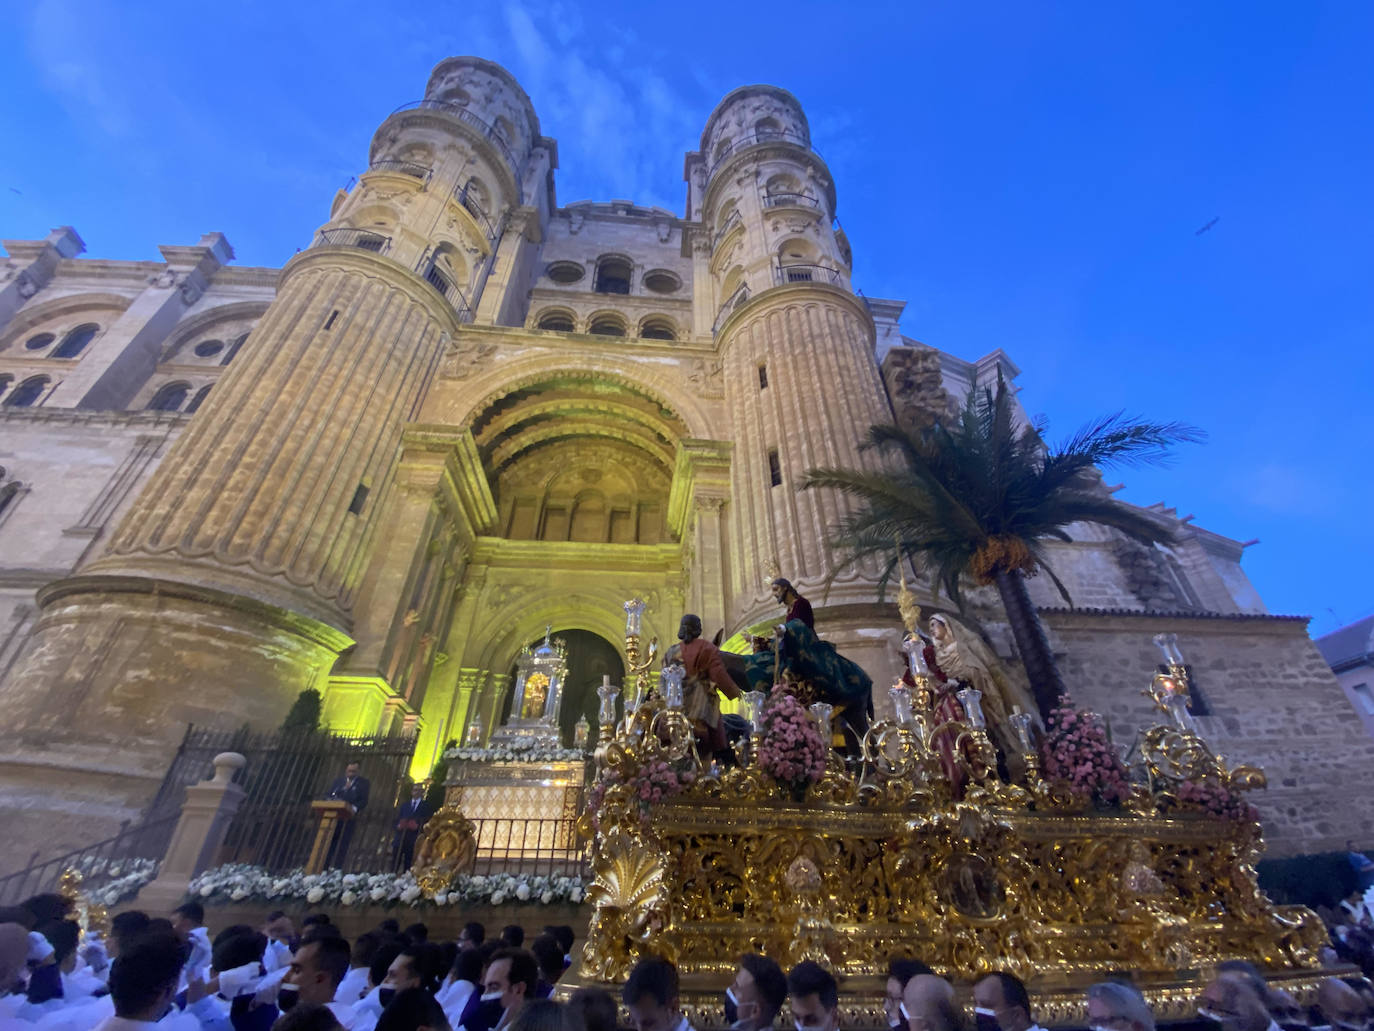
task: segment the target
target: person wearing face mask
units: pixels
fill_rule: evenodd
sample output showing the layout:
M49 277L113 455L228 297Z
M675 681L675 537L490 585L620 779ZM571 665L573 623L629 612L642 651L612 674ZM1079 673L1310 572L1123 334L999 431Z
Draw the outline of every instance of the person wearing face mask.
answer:
M908 1017L903 997L904 990L912 977L923 974L928 975L933 974L931 968L920 961L907 959L892 959L889 964L884 997L884 1012L890 1031L906 1031L908 1024Z
M334 1001L338 986L349 969L351 951L347 941L338 937L318 937L300 947L294 954L278 990L277 1003L279 1009L286 1013L299 1004L327 1006L345 1031L351 1031L357 1019L353 1007L344 1003Z
M481 953L474 949L459 951L450 970L449 977L436 996L451 1024L457 1026L462 1023L461 1016L466 1010L470 1000L481 993L482 974L484 965Z
M1328 978L1320 984L1317 994L1317 1007L1332 1031L1365 1031L1366 1007L1364 1001L1356 990L1339 978Z
M838 1031L838 987L833 975L815 962L803 961L792 968L787 975L788 992L796 1031Z
M384 1010L376 1025L375 1031L451 1031L450 1025L439 1004L429 992L420 988L410 988L399 992Z
M1089 1031L1155 1031L1155 1024L1152 1012L1141 994L1131 986L1117 982L1103 982L1090 986L1087 992L1087 1004Z
M676 967L666 960L644 959L638 962L632 970L622 991L622 1000L630 1012L631 1024L637 1031L691 1031L691 1026L681 1011L679 999L679 981Z
M1012 974L994 971L974 984L974 994L976 1031L1042 1031L1032 1019L1030 999L1023 983Z
M1264 1000L1244 975L1223 973L1207 985L1199 999L1198 1015L1221 1025L1222 1031L1280 1031L1270 1016Z
M770 958L756 954L746 954L740 958L735 978L725 992L725 1014L727 1022L734 1031L763 1031L772 1027L787 997L787 980L778 964Z
M533 955L522 949L506 947L494 952L483 973L482 992L475 1016L469 1017L465 1031L504 1031L519 1014L527 1002L534 998L538 980L538 967Z

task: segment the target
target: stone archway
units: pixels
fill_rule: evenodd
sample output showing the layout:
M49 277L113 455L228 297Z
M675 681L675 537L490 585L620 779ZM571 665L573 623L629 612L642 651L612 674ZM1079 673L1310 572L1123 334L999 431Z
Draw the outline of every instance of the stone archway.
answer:
M585 716L590 727L589 742L596 742L599 727L598 720L599 699L596 689L601 685L603 675L609 676L613 684L620 686L625 676L625 667L618 648L600 635L586 629L555 630L553 637L566 641L568 664L562 704L560 710L560 742L570 748L574 739L574 728L579 717ZM505 722L510 717L516 668L513 663L510 670L510 685L502 702L501 721ZM537 640L529 642L532 647L543 641L542 634Z

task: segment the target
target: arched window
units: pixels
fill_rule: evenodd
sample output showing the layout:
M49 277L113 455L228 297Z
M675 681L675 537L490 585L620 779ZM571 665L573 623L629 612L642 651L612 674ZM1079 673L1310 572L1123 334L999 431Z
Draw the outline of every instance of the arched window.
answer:
M206 399L211 389L212 385L207 385L200 388L196 393L187 406L185 410L188 414L196 412Z
M223 350L225 346L223 342L216 339L199 342L193 349L194 355L199 358L211 358L218 354Z
M49 385L50 379L45 376L37 376L25 380L6 397L4 404L11 407L31 407L39 400Z
M640 338L644 339L665 340L672 341L677 339L676 330L671 320L663 316L651 316L642 321L639 331Z
M629 294L632 275L632 265L624 258L611 257L601 259L598 263L594 290L599 293L618 294Z
M590 324L588 332L593 335L598 335L616 337L622 337L626 335L625 324L617 315L604 314L595 317Z
M25 342L25 349L30 351L39 350L47 347L52 344L55 339L54 333L40 333Z
M146 407L146 410L153 411L175 412L180 410L182 406L186 401L190 391L189 384L178 382L166 384L157 391Z
M100 329L96 324L85 324L69 332L57 349L52 354L53 358L69 359L78 357Z
M544 330L570 333L575 331L575 325L571 314L562 310L553 310L542 313L537 322L537 328Z
M767 140L777 138L782 135L782 126L775 118L766 117L758 120L755 124L755 135L758 140Z

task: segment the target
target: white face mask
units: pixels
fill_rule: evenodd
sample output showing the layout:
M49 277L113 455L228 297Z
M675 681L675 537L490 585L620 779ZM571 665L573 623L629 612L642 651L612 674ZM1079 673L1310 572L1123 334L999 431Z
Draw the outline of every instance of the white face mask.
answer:
M903 1021L910 1021L910 1015L908 1010L904 1002L899 1003L899 1013Z
M1206 1007L1199 1006L1197 1010L1198 1016L1204 1019L1218 1023L1222 1023L1222 1018Z
M485 1002L497 1001L501 1000L503 996L503 992L499 991L484 992L480 997L480 1001Z

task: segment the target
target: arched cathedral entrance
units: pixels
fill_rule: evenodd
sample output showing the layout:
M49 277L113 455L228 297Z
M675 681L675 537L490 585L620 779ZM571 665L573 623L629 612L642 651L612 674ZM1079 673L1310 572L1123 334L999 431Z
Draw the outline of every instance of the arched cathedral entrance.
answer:
M575 725L580 717L585 717L589 725L589 741L597 740L599 699L597 692L604 676L609 676L612 683L619 687L624 679L625 667L618 648L597 633L579 629L555 630L552 637L565 641L567 648L567 670L559 721L561 742L566 748L573 745ZM502 703L501 722L510 719L516 666L513 662L509 671L510 683ZM543 640L542 636L528 643L532 648Z

